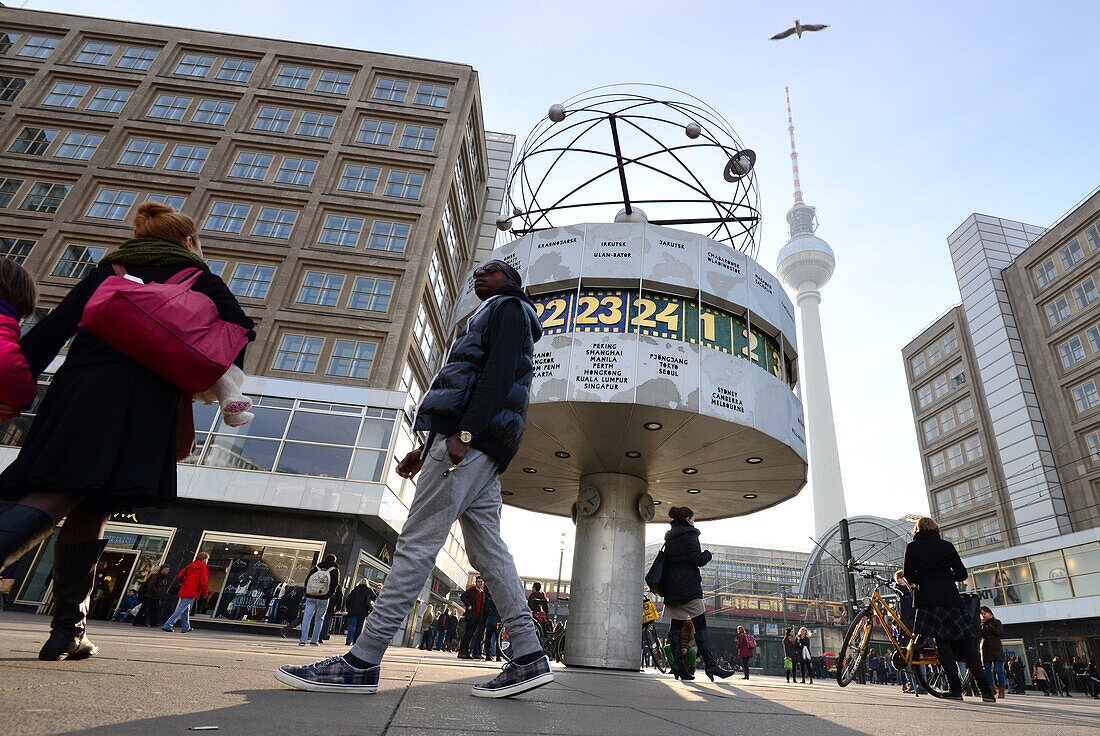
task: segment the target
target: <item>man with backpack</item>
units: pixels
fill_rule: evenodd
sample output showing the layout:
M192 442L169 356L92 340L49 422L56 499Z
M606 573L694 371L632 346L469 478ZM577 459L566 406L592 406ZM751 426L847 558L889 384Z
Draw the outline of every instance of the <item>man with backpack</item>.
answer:
M330 602L337 590L340 578L335 556L328 553L319 564L311 567L306 579L305 588L305 600L299 646L306 646L308 638L310 646L320 646L319 641L322 630L322 624ZM309 634L312 624L312 635Z

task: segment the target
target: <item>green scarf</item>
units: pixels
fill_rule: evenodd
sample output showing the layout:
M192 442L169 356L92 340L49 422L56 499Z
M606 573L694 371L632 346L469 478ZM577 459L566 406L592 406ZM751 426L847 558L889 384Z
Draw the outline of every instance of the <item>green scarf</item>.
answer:
M180 246L171 242L152 238L129 239L116 250L104 256L100 262L110 264L117 263L124 266L170 266L181 265L198 268L204 271L210 270L207 264L200 257Z

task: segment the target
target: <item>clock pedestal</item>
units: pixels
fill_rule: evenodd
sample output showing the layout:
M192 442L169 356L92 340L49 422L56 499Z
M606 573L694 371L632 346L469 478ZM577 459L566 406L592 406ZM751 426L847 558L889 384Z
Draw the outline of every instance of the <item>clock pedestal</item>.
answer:
M638 498L647 492L647 483L644 479L622 473L595 473L581 477L571 582L565 660L567 665L638 671L640 667L641 635L641 610L644 570L645 523L639 513ZM598 491L599 499L595 505L590 502L592 488Z

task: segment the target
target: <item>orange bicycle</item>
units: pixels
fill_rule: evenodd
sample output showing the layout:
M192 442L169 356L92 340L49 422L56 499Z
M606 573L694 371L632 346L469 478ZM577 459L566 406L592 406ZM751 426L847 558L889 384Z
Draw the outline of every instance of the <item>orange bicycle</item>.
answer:
M886 579L871 571L863 570L850 561L847 568L875 584L865 607L854 619L848 629L838 657L836 675L838 683L842 688L855 680L866 660L875 619L880 622L895 650L892 656L892 664L898 672L909 670L919 685L934 697L941 698L948 694L949 686L934 643L926 637L913 633L881 595L880 588L887 587L900 595L900 590L894 581ZM962 679L962 688L965 692L973 683L973 673L967 671ZM908 639L904 647L898 639Z

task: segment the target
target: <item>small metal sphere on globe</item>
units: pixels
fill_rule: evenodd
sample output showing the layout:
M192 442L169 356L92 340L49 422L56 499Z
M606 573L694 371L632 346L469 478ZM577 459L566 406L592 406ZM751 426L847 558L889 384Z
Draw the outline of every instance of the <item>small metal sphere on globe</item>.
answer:
M510 230L512 226L510 218L506 216L501 216L496 219L496 225L499 230L506 232Z
M648 223L648 217L642 209L634 205L628 215L626 208L619 209L614 218L614 222L618 223L635 222Z
M566 114L564 107L560 104L554 104L549 108L548 117L552 122L557 123L564 121Z
M518 216L522 215L522 211L520 207L518 206L514 206L513 209L513 216L519 217Z
M696 139L700 137L701 133L701 126L697 123L689 123L685 128L685 133L689 139Z

